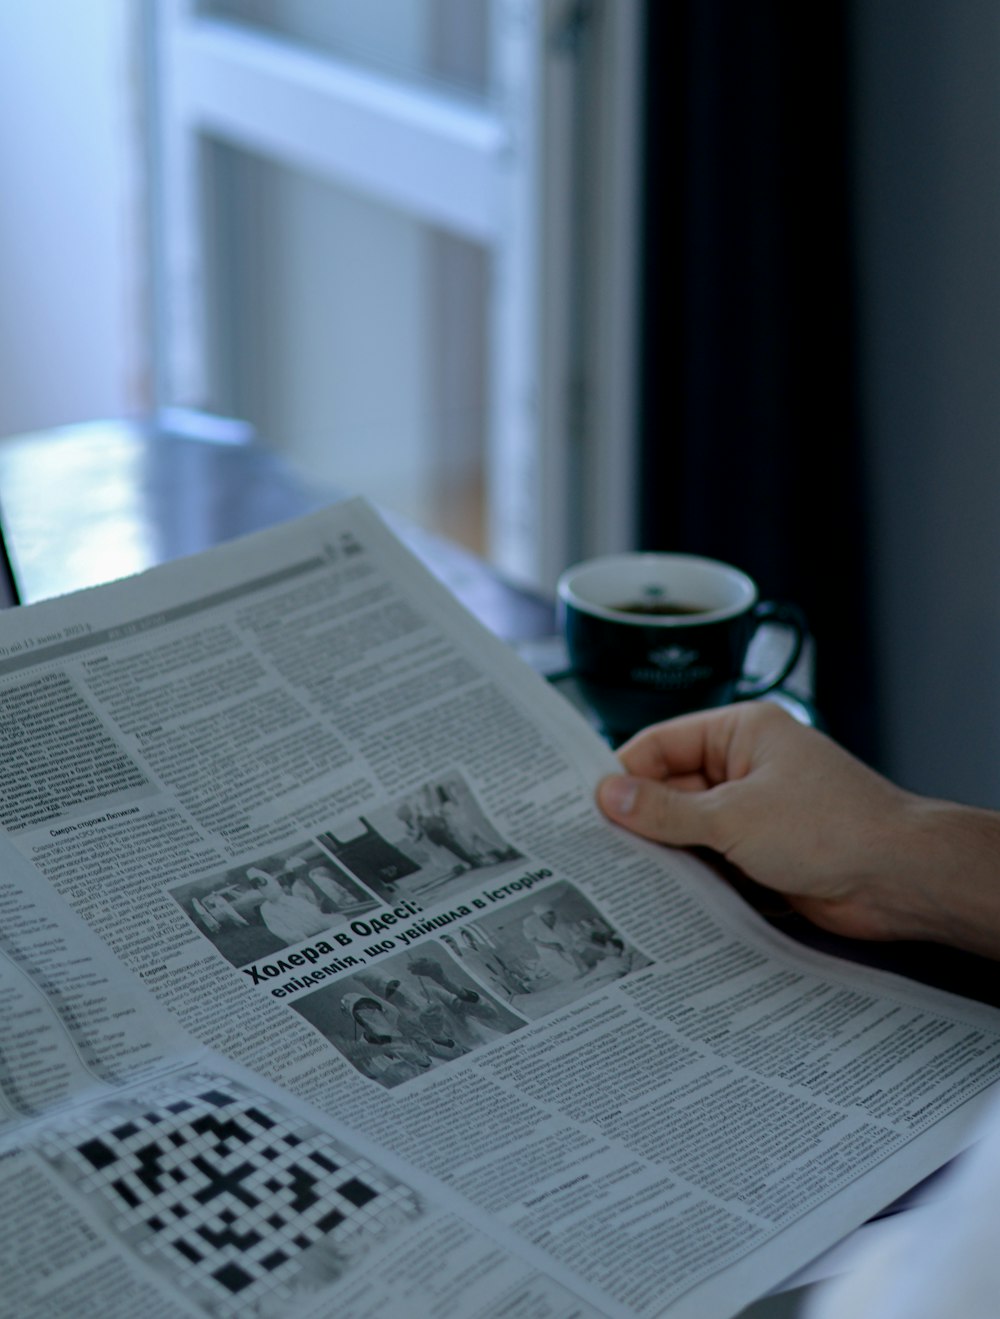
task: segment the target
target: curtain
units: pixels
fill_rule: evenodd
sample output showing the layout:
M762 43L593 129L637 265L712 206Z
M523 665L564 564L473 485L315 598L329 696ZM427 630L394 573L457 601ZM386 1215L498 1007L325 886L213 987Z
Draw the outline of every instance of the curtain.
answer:
M817 707L830 732L869 762L877 760L867 569L868 542L855 318L856 296L850 172L852 155L849 9L845 4L793 5L767 0L647 0L644 177L641 539L643 548L700 553L735 563L756 578L765 597L793 599L805 609L815 641Z

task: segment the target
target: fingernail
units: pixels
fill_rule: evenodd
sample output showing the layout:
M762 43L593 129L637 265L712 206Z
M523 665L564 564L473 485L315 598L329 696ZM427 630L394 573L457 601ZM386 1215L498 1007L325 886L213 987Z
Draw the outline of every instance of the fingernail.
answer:
M638 785L634 780L624 776L616 776L608 779L601 785L600 794L602 803L610 813L619 816L626 816L631 813L635 805L638 794Z

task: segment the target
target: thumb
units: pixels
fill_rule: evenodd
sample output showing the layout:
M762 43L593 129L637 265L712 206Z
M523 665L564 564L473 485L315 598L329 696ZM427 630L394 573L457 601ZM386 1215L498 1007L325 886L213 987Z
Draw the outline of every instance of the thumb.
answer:
M597 798L600 808L613 821L644 837L663 843L679 846L713 846L714 833L714 812L710 810L705 793L674 789L659 781L626 775L610 775L598 785Z

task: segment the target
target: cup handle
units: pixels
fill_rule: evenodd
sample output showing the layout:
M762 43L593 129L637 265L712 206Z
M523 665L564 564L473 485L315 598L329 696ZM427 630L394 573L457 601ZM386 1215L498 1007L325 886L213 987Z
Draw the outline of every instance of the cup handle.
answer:
M767 623L777 624L789 630L792 635L792 644L782 664L774 673L756 681L741 679L737 685L734 695L737 700L753 699L773 690L787 678L799 660L808 630L804 614L799 607L789 602L762 601L755 606L753 612L755 623L754 636L760 627Z

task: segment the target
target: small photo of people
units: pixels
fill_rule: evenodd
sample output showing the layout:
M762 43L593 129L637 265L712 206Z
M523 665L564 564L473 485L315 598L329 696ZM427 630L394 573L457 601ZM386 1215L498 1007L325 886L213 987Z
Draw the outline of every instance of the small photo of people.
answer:
M312 839L296 846L173 888L171 895L200 932L207 936L232 965L241 966L317 935L378 906L378 900L342 871Z
M318 1030L365 1076L390 1089L524 1026L524 1019L505 1007L466 974L438 944L430 942L379 962L377 968L354 973L294 1001L291 1005Z
M464 968L490 986L500 999L529 1019L538 1018L651 963L650 959L626 942L599 911L576 888L565 882L559 882L439 937Z
M458 772L429 781L394 804L371 811L348 833L325 833L319 840L346 870L390 904L406 898L425 905L468 885L470 874L504 869L523 860L522 855L504 839L488 819L463 777Z

